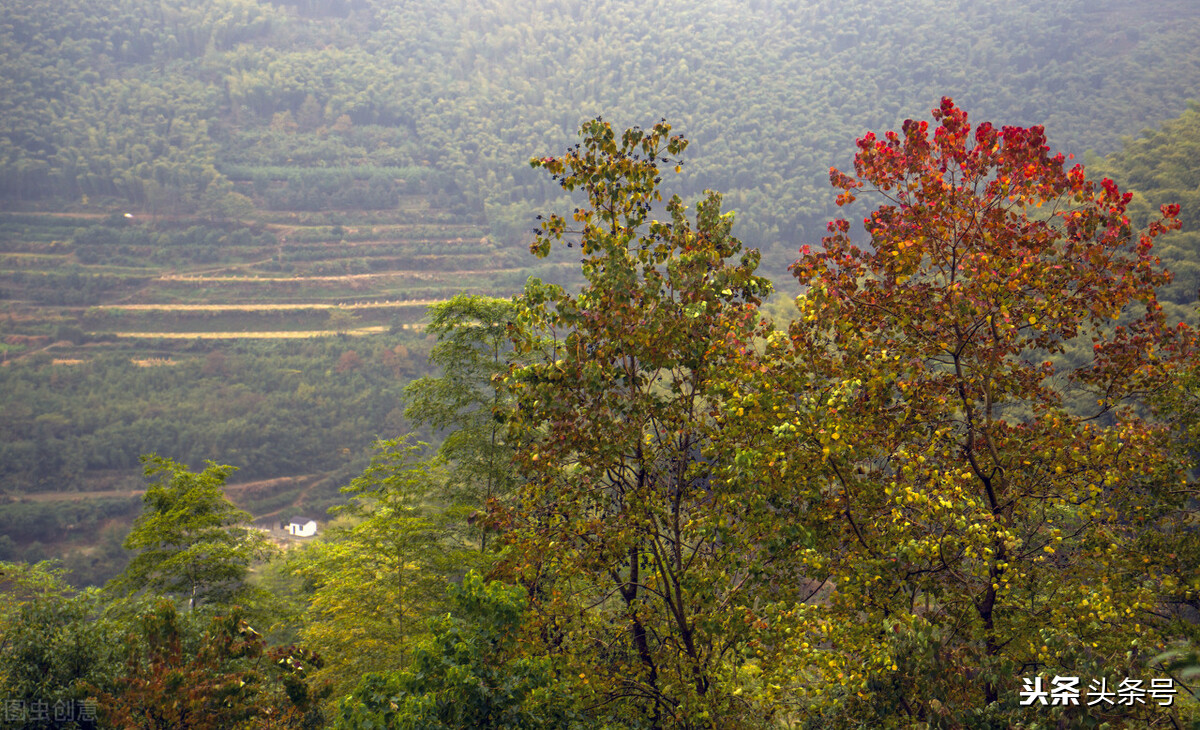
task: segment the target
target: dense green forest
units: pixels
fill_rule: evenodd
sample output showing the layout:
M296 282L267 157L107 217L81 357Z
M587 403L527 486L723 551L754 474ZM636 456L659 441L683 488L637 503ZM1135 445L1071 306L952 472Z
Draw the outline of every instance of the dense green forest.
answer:
M2 383L10 402L23 404L25 409L9 408L4 425L0 458L6 483L29 483L34 489L48 482L73 483L87 470L136 469L138 455L156 450L197 465L217 454L225 461L242 465L240 476L251 479L327 470L338 463L340 450L362 446L354 441L365 433L399 432L403 425L399 389L405 380L424 370L422 342L411 343L413 348L380 337L351 342L337 339L295 341L263 346L242 345L242 352L221 350L165 353L180 358L174 365L139 367L117 353L98 357L82 365L5 368Z
M908 0L899 4L778 0L731 5L719 2L501 3L346 0L276 3L254 0L183 2L9 0L4 5L0 148L0 195L11 204L96 204L109 199L154 214L239 215L247 197L269 209L387 208L404 192L425 192L511 245L524 241L532 212L556 191L522 165L530 153L564 144L584 119L600 114L630 123L667 116L692 139L697 151L677 186L685 196L721 189L740 215L739 235L765 251L773 277L795 257L796 241L818 237L831 210L824 188L828 167L851 151L850 141L869 128L891 127L948 94L978 113L1010 124L1046 124L1056 149L1110 153L1120 140L1181 111L1200 83L1200 9L1187 0L1018 2Z

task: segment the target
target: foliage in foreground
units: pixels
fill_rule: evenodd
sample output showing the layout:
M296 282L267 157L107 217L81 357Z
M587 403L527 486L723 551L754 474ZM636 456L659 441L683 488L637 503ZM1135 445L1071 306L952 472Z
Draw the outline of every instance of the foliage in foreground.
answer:
M36 702L44 702L48 708L82 705L91 696L87 686L106 683L119 671L119 661L109 641L111 633L107 624L94 622L101 605L99 592L91 590L74 595L64 580L64 571L48 563L28 564L0 563L0 694L4 699L6 716L11 708L32 708ZM33 730L53 727L50 713L44 722L25 716L25 726ZM84 722L79 727L89 728L95 725Z
M172 601L162 601L135 616L136 632L126 637L125 673L114 677L107 691L97 691L97 705L107 726L127 728L190 728L208 730L236 727L305 728L320 727L319 701L326 692L308 684L308 673L322 665L319 656L291 646L268 649L263 638L247 623L237 608L208 618L207 627L193 617L181 615Z
M312 682L309 673L322 665L320 657L294 646L267 647L262 637L247 623L241 608L207 605L182 613L173 601L161 597L130 601L105 601L103 593L94 589L73 595L62 579L63 570L47 565L0 564L0 693L5 699L0 726L28 729L71 728L222 728L235 727L308 728L321 726L319 703L329 691L321 684Z
M473 538L477 534L481 552L487 552L491 531L484 520L475 520L491 500L507 498L514 489L511 468L512 450L504 438L503 410L506 405L502 385L494 378L506 371L512 358L509 328L516 309L511 301L462 294L447 301L430 306L430 321L426 331L437 338L428 360L441 368L441 376L417 378L404 389L408 400L404 415L415 424L427 424L439 430L453 429L446 435L437 455L450 467L446 495L452 502L452 510L468 513Z
M304 582L307 610L301 631L305 644L323 655L327 666L316 676L332 681L338 694L347 692L365 673L407 666L412 646L424 632L425 617L443 612L447 581L479 562L479 552L470 549L441 502L443 481L427 461L417 460L423 446L402 439L380 442L368 469L343 490L351 499L341 511L345 518L330 526L320 540L288 559Z
M769 670L782 679L804 677L795 687L816 727L930 723L1001 728L1029 721L1035 711L1018 707L1021 678L1078 676L1083 683L1161 676L1147 660L1180 630L1165 598L1196 589L1195 558L1179 550L1195 516L1194 494L1173 428L1146 409L1146 395L1165 391L1194 358L1191 330L1168 327L1154 289L1170 280L1151 251L1155 237L1177 226L1178 205L1165 205L1143 235L1132 235L1126 208L1131 198L1106 179L1099 187L1048 151L1041 128L975 126L948 98L933 112L937 127L909 120L900 133L860 138L854 175L830 171L842 205L868 190L886 201L865 219L870 248L853 244L848 220L833 222L820 250L804 253L794 270L803 288L800 319L769 356L780 380L739 400L748 412L742 446L752 466L788 491L810 525L831 527L799 554L797 569L834 587L829 601L793 607L771 619L792 632L766 631L762 640L787 648ZM1058 722L1171 727L1171 709L1083 704L1047 711ZM784 478L769 462L810 465L804 479Z
M128 593L148 589L154 592L186 597L190 609L202 602L232 603L246 600L255 591L246 580L252 561L265 557L270 548L265 536L248 526L250 515L234 506L223 493L222 487L232 467L209 463L203 472L196 474L170 459L148 454L144 459L146 477L159 477L148 488L143 498L146 510L137 519L125 543L126 549L138 551L125 570L112 584L112 589Z
M712 406L721 400L727 363L755 337L759 299L771 291L768 281L754 274L759 256L731 236L732 216L721 212L721 196L711 193L697 207L694 224L677 196L665 204L670 221L649 220L659 201L660 164L676 166L687 143L664 124L616 135L608 124L596 119L583 127L583 142L560 157L534 160L567 190L586 193L586 203L572 217L549 215L532 250L542 256L560 242L582 249L585 285L577 296L533 280L522 297L516 327L516 351L533 362L513 365L507 382L516 404L508 422L523 485L521 503L504 515L508 549L502 570L527 589L550 652L561 654L605 702L617 701L625 721L659 728L713 720L749 727L770 714L735 697L736 672L747 664L740 606L770 593L779 576L764 545L727 530L744 502L736 485L715 481L708 455L718 434Z
M365 676L351 695L340 703L339 716L332 727L342 730L364 730L371 728L392 730L456 728L554 730L589 726L575 709L572 682L556 670L553 659L530 651L525 635L527 603L520 588L485 581L473 571L466 576L461 587L449 586L451 613L430 623L428 638L417 646L406 669Z
M661 162L673 163L685 144L663 125L619 138L600 120L584 126L584 142L562 157L534 160L567 189L583 189L589 202L573 213L588 284L578 297L533 283L522 298L521 322L555 347L534 365L513 367L508 381L518 401L511 422L524 484L520 506L507 514L507 573L527 588L549 650L580 669L601 695L653 727L743 727L757 719L796 720L813 727L1013 727L1039 722L1019 701L1024 677L1081 676L1082 686L1163 676L1151 657L1186 634L1182 599L1200 590L1191 542L1196 502L1177 432L1150 408L1194 362L1192 331L1168 325L1154 292L1171 278L1152 254L1154 238L1178 226L1179 206L1165 204L1143 234L1131 233L1127 194L1050 154L1041 128L975 126L948 98L934 113L936 127L910 120L900 132L861 138L853 175L830 171L842 205L869 191L886 201L865 218L870 246L855 244L847 220L834 221L819 250L804 250L794 269L802 289L799 318L786 334L757 326L753 252L726 264L739 250L712 198L701 205L694 232L673 200L670 224L649 220ZM1045 709L1052 723L1170 726L1196 709L1182 699L1176 707L1095 703ZM572 224L551 215L534 252L570 237Z

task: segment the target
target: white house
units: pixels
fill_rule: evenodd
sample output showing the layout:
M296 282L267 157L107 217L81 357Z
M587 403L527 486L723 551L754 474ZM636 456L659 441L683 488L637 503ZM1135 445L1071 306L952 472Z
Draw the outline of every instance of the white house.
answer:
M305 537L315 536L317 529L317 525L316 521L305 517L292 517L286 528L289 534L294 536Z

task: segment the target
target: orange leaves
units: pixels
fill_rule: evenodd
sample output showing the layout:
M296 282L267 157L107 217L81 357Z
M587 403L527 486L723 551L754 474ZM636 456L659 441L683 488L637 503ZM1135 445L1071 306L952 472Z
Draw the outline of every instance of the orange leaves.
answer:
M762 440L776 450L791 449L794 472L821 470L807 481L819 490L809 524L829 530L838 550L825 565L841 599L827 607L840 626L918 615L946 638L941 649L969 667L1075 660L1066 646L1119 647L1109 635L1139 636L1143 628L1114 623L1098 634L1075 616L1137 615L1152 605L1138 540L1168 540L1166 533L1147 538L1150 525L1167 514L1162 485L1178 483L1176 456L1160 425L1146 421L1141 396L1163 389L1193 357L1194 337L1188 328L1168 329L1154 289L1170 278L1152 254L1156 236L1178 227L1179 206L1165 206L1143 235L1131 235L1127 210L1131 197L1108 180L1093 185L1079 165L1066 169L1064 155L1050 155L1041 127L970 127L965 114L946 98L933 114L938 126L906 121L902 134L866 135L859 141L853 178L831 170L841 204L874 192L887 201L862 219L871 243L855 244L846 220L831 222L821 247L805 250L792 270L805 291L791 334L794 381L822 391L845 387L832 413L797 386L796 431L777 427ZM996 701L1006 677L998 670L987 681L959 688L963 710ZM877 636L857 639L849 627L833 652L844 659L871 652ZM915 685L908 696L916 703L938 694ZM1072 342L1079 335L1095 337L1091 353ZM926 597L924 612L896 596ZM1057 634L1061 642L1043 640L1041 630Z
M870 249L858 249L850 238L848 220L831 221L818 268L812 255L793 269L803 285L812 286L817 275L826 281L830 300L873 304L861 310L860 328L873 329L921 318L934 321L936 327L978 334L958 341L953 348L990 346L993 357L1016 353L1026 343L1051 348L1058 339L1074 336L1080 326L1094 326L1136 301L1153 302L1153 289L1166 279L1151 252L1154 237L1177 226L1178 207L1163 207L1163 220L1152 222L1144 236L1129 245L1126 207L1132 197L1105 179L1096 190L1079 165L1065 171L1065 156L1049 154L1042 127L995 127L984 122L971 135L966 113L945 98L933 117L940 123L930 136L929 123L908 120L901 133L867 134L859 139L853 177L831 167L830 182L839 190L838 205L853 203L863 189L887 193L890 203L862 220L872 240ZM971 325L1002 306L1019 322L1038 321L1037 329L1024 329L992 343ZM1072 312L1049 312L1046 303L1059 298L1072 302ZM1045 205L1056 208L1049 220L1033 211ZM914 276L914 266L926 267L925 275Z
M837 197L837 205L842 206L854 201L856 198L853 192L854 189L862 185L853 178L841 172L835 168L831 167L829 172L831 184L837 188L841 188L843 192Z

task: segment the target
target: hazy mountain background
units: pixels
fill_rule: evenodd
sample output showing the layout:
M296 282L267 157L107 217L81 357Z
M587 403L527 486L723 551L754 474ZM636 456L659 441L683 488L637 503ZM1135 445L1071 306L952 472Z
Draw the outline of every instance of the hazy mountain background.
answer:
M250 196L270 208L388 207L385 178L418 181L464 216L477 218L507 244L521 243L532 211L553 191L523 164L530 156L553 153L572 142L580 121L600 113L618 125L650 124L664 116L694 142L681 191L721 190L740 213L741 237L770 251L774 269L803 241L819 235L830 207L826 172L831 165L847 165L857 136L926 114L945 94L979 118L1015 125L1045 124L1054 147L1068 153L1112 153L1122 139L1180 113L1200 86L1200 7L1186 0L1015 0L776 1L678 0L574 2L319 0L274 3L251 0L5 0L0 28L3 41L0 146L0 191L9 204L118 199L143 211L216 211L229 184L289 180L295 169L333 168L380 174L373 195L343 201L295 190Z

